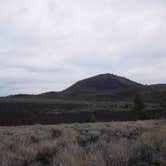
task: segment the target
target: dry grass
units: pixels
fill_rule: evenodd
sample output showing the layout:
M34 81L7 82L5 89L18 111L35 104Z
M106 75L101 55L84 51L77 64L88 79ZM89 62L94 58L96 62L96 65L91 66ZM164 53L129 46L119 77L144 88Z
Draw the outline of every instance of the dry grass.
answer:
M100 123L90 124L92 123L83 124L57 125L42 126L42 125L15 127L0 127L0 166L72 166L166 166L166 120L162 120L158 121L149 121L127 122L120 122Z

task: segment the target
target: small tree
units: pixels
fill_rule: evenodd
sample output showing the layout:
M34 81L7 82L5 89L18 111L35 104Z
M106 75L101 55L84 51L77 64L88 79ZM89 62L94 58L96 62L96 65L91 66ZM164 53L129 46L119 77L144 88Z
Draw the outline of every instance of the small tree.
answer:
M87 121L88 122L93 123L97 121L96 118L97 117L93 114L91 114Z
M160 107L163 107L161 108L166 109L166 99L162 100L160 103Z
M145 107L144 101L143 100L141 96L137 94L134 99L134 110L137 111L142 111Z
M146 117L144 110L145 106L143 99L140 95L137 94L134 99L134 111L137 111L138 113L139 118L143 119L147 118Z

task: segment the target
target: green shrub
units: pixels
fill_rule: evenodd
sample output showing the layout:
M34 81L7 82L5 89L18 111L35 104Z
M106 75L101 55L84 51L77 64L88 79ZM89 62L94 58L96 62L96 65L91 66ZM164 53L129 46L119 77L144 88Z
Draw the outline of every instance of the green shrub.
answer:
M91 114L87 121L88 122L93 123L97 121L96 116L93 114Z
M138 113L138 117L141 119L146 119L147 117L147 115L144 110L145 109L145 105L143 99L140 95L137 94L134 99L134 111L137 111Z
M134 110L137 111L142 111L145 107L145 105L143 99L140 95L136 95L134 99Z
M166 100L162 100L160 103L160 107L163 107L161 108L166 109Z

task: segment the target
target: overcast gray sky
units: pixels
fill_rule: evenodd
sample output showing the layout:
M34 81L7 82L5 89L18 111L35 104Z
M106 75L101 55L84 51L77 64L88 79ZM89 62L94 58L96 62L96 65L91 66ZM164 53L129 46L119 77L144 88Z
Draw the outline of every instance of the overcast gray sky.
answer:
M38 93L51 90L61 90L67 87L76 81L91 76L102 73L112 73L124 76L139 82L148 84L155 83L166 83L166 15L166 0L0 0L0 95L5 95L19 93Z

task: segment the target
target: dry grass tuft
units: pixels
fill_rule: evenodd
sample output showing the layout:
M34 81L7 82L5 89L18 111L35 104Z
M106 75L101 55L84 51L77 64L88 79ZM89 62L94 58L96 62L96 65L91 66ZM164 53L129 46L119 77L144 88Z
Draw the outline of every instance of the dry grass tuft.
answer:
M78 124L47 126L37 125L33 126L11 127L12 128L4 127L0 127L0 166L166 166L166 121L162 120L163 121L153 121L123 122L97 123L93 124L89 123L85 124Z

